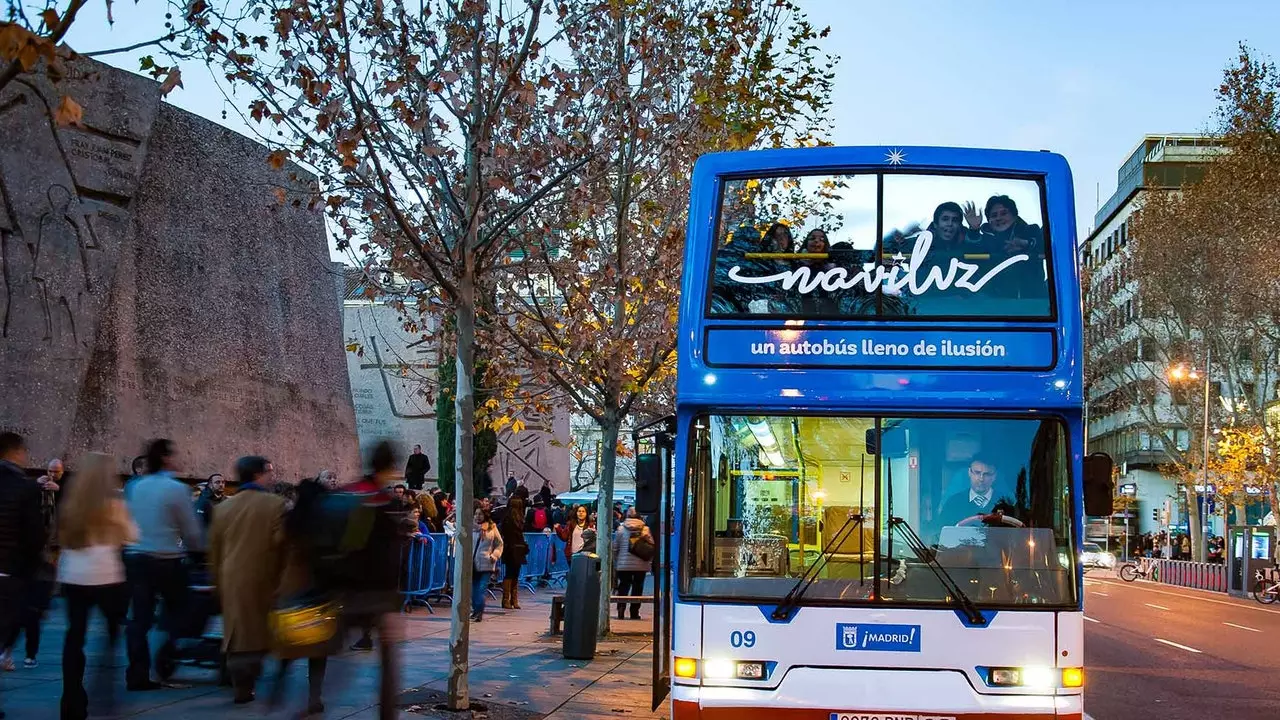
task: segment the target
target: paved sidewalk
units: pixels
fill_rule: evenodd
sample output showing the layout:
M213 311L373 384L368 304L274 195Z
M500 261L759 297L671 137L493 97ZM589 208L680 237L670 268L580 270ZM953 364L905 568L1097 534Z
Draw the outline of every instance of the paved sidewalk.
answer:
M562 659L559 638L547 636L551 591L522 598L523 610L506 612L491 605L482 624L472 626L470 682L472 701L490 706L490 712L474 716L506 720L633 718L639 720L667 718L665 707L656 714L650 710L650 621L614 621L618 636L600 644L596 659L588 663ZM271 714L261 700L247 706L234 706L229 689L216 686L216 672L192 667L180 668L173 681L189 686L142 693L126 693L123 689L124 647L114 659L119 683L120 717L201 719L234 716L248 718L291 717L305 693L305 663L295 664L290 676L293 703ZM448 680L449 607L443 606L433 615L421 608L404 617L406 639L401 650L405 691L401 698L402 718L438 716L432 709ZM46 618L38 669L19 668L0 677L0 707L14 720L56 720L61 689L60 662L65 623L61 604L57 602ZM325 687L326 719L372 719L378 717L374 703L378 677L375 653L346 653L330 661ZM103 628L95 620L87 649L91 671L98 661L97 644L102 642ZM259 686L259 698L265 697L265 687Z

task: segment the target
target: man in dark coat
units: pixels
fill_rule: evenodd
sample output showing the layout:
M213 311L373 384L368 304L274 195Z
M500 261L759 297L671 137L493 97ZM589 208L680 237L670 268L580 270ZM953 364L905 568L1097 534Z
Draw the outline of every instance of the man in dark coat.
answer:
M28 584L32 582L41 565L46 538L41 513L41 491L37 482L26 475L24 468L28 461L28 455L23 438L15 433L0 433L0 638L7 638L15 634Z
M420 445L414 445L413 452L407 459L404 474L406 482L409 488L415 491L421 490L425 484L426 474L430 469L430 462L426 455L422 453Z

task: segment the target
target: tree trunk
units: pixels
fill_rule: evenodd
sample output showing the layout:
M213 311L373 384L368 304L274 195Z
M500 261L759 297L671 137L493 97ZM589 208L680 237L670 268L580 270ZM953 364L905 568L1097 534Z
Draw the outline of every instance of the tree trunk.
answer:
M1236 525L1247 525L1247 496L1242 493L1234 498L1234 507L1236 515ZM1224 506L1223 519L1224 537L1226 537L1226 529L1229 527L1226 509Z
M1186 484L1186 502L1188 522L1188 536L1190 540L1193 561L1203 561L1201 549L1201 528L1200 511L1198 501L1198 494L1195 488L1196 479Z
M448 705L451 710L467 710L469 706L469 616L471 605L474 548L472 536L474 493L474 424L475 414L473 381L475 328L474 279L468 262L458 286L459 291L455 309L456 327L456 469L457 473L454 550L453 599L451 610L450 655L451 664L448 685Z
M602 446L597 515L597 554L601 562L602 576L599 600L600 607L598 632L601 639L608 634L610 627L610 597L613 589L614 561L612 556L613 526L613 494L620 420L616 409L609 409L600 425L602 432Z

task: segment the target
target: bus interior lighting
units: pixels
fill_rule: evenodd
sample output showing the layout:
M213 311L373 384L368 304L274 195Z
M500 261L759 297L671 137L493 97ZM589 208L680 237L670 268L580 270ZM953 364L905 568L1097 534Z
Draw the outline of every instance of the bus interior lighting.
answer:
M760 418L748 418L747 423L748 427L758 443L770 467L780 468L785 466L785 461L779 448L777 439L768 423Z

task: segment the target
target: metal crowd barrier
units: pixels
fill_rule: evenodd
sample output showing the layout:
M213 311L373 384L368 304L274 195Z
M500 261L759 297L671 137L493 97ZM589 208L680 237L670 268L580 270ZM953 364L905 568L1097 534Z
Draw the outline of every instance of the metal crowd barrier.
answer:
M536 583L545 582L549 563L552 544L550 540L554 536L543 533L525 533L524 536L529 548L525 563L521 568L519 581L521 586L527 588L531 592L536 592Z
M449 574L453 562L449 539L444 533L433 533L410 540L402 550L400 590L403 601L403 608L407 611L417 604L425 607L434 614L432 603L443 600L451 602L452 598L447 591Z
M569 570L569 563L565 553L566 542L562 540L557 536L551 534L551 556L549 560L547 577L550 584L558 584L562 585L567 582L567 577Z
M432 533L408 542L402 552L400 591L406 611L419 604L434 613L432 603L443 601L452 602L450 587L454 558L452 539L444 533ZM564 584L568 571L568 563L564 555L565 543L552 533L524 533L530 550L520 573L519 584L534 593L540 585ZM493 586L500 585L505 575L505 566L500 562L492 575L487 592L494 598Z
M1221 592L1226 592L1228 588L1226 564L1159 559L1158 563L1159 571L1157 582L1185 587Z

